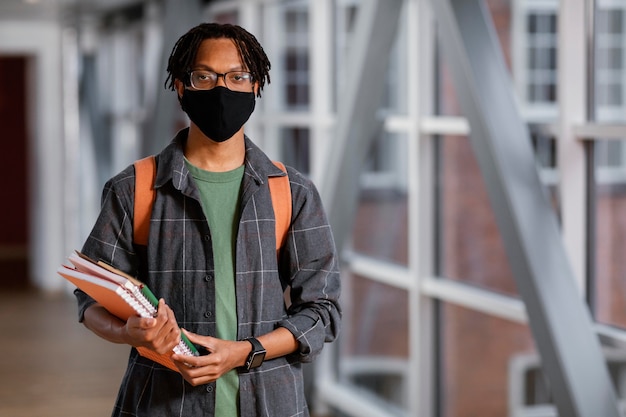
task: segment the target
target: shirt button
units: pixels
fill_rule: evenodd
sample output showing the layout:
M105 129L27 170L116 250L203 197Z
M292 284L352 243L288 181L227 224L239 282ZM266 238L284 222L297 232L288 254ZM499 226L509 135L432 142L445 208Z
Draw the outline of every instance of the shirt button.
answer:
M213 391L213 386L211 385L207 385L206 390L208 393L212 393Z
M210 282L211 281L213 277L210 275L205 275L204 279L206 282Z
M210 241L210 237L209 235L205 235L204 238L204 239L206 242Z
M212 317L212 312L208 311L204 313L204 317L207 318L208 318Z

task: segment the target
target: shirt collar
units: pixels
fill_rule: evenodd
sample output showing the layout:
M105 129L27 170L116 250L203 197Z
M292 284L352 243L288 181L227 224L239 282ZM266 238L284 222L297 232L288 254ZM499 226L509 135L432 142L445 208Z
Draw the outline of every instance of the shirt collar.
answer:
M157 174L155 184L155 188L159 188L171 180L174 187L184 192L190 189L189 193L194 194L191 190L195 189L195 186L189 188L193 182L188 179L191 177L184 161L184 147L187 139L189 128L188 127L179 131L168 146L157 156ZM283 171L276 167L263 151L246 136L245 139L245 160L244 179L249 178L258 184L264 183L267 177L280 176L286 175Z

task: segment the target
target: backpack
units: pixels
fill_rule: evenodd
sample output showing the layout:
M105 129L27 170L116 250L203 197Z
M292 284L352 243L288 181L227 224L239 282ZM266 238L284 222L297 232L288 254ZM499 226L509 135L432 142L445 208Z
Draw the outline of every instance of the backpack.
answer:
M156 175L156 163L154 155L135 161L135 186L133 238L135 244L147 246L149 233L151 213L156 194L153 187ZM277 254L284 244L291 221L292 210L291 191L288 176L268 177L268 181L275 217L276 248ZM273 161L276 166L286 173L286 168L281 162Z

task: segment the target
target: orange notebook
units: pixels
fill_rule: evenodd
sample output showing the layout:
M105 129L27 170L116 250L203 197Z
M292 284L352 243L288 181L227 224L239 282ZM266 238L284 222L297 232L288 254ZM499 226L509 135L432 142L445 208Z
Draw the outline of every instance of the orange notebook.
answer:
M130 316L137 315L144 317L153 317L157 311L158 300L146 285L118 270L102 262L95 262L79 252L67 257L73 266L61 265L57 271L61 276L71 282L94 299L111 313L122 320L127 320ZM181 331L181 339L170 354L159 354L144 347L137 347L138 352L143 356L161 364L175 371L179 370L170 358L173 353L192 356L197 356L199 353L195 347Z

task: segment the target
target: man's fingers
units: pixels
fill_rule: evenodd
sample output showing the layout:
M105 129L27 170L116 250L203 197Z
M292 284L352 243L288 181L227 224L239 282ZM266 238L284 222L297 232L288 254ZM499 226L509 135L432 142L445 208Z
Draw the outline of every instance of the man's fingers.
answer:
M156 319L156 331L151 338L151 342L154 350L160 353L165 353L171 350L180 341L180 331L173 310L165 303L164 299L160 299Z
M187 330L187 329L182 328L182 330L189 339L192 342L201 344L202 341L201 336L197 335L197 334Z
M131 316L127 322L127 326L131 328L135 328L141 330L146 330L151 328L155 326L157 322L155 318L146 318Z

